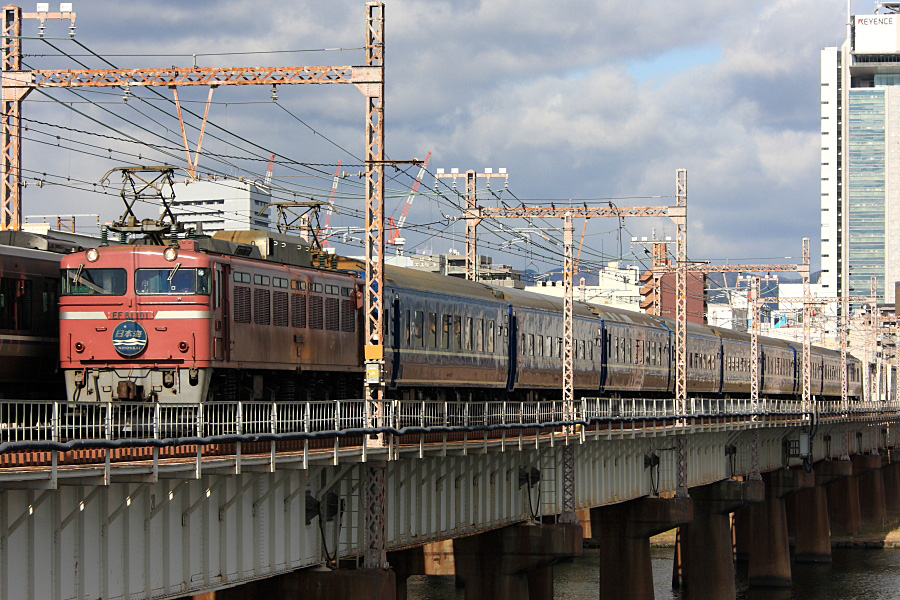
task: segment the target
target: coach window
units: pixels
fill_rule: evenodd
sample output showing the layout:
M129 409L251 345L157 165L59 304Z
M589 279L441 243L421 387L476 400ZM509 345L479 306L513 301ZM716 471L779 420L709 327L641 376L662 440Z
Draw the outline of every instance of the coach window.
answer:
M423 348L424 342L424 315L423 311L415 311L415 318L413 326L413 339L415 347Z
M483 352L484 348L483 321L483 319L475 319L474 324L474 347L475 351L479 352Z
M437 348L438 346L437 317L438 319L437 313L431 312L428 316L428 347Z
M408 309L405 313L405 346L410 348L411 342L411 325L410 312Z
M494 353L495 349L495 321L489 319L488 323L487 342L487 351L490 353Z
M450 349L455 350L460 350L461 332L461 324L460 317L450 315L449 321L451 328L450 345Z
M450 333L452 326L452 315L442 314L441 317L441 332L440 347L446 349L450 349Z

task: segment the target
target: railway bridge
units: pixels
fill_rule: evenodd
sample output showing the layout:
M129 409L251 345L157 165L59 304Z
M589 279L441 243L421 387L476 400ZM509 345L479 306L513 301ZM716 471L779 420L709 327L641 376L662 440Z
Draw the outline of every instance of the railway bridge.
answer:
M455 573L469 597L552 599L552 564L581 553L583 536L601 540L599 598L652 598L648 537L680 525L680 578L688 597L735 597L730 513L734 513L739 550L749 555L751 585L791 585L787 514L793 516L797 560L830 561L830 532L853 533L868 521L883 521L887 508L900 508L899 404L892 400L855 403L852 408L774 399L688 399L687 411L677 410L673 399L580 399L570 411L560 402L503 402L469 403L391 400L374 420L366 400L319 402L223 402L189 405L70 402L0 401L0 597L45 599L214 597L403 598L408 575ZM379 568L363 568L362 556L373 551L382 557Z

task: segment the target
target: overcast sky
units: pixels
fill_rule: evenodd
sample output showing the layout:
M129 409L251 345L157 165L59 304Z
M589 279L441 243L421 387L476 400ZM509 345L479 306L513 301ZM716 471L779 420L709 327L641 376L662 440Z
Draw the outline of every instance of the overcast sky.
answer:
M525 0L388 0L386 4L386 152L392 159L422 158L432 151L429 169L504 167L509 170L509 191L494 190L504 200L575 202L612 198L617 205L673 204L675 172L680 166L688 169L689 257L761 262L800 256L801 237L811 237L815 268L819 249L820 48L840 44L845 36L846 2L779 0L725 4L710 0L675 0L645 4L592 0L564 0L554 3ZM78 41L119 67L190 66L193 53L200 67L364 63L365 2L358 0L276 2L272 0L168 2L150 0L142 3L76 1ZM202 149L232 158L201 157L200 169L255 177L264 171L269 151L279 154L275 177L287 196L327 198L334 163L341 159L351 176L341 182L334 225L362 226L359 158L364 155L364 98L351 86L279 86L277 104L267 86L218 87ZM127 104L118 88L95 91L36 90L25 100L24 115L30 120L24 142L24 214L99 213L107 221L121 214L119 198L78 182L97 182L108 168L135 162L185 165L175 107L146 90L133 90ZM442 186L444 197L419 196L405 231L410 251L462 249L463 224L442 220L458 215L452 193ZM559 266L548 243L517 243L502 251L489 223L481 228L482 249L500 263L542 269ZM80 68L75 59L92 68L108 67L69 40L49 40L57 49L79 56L65 58L47 43L24 40L25 63L31 68ZM610 218L590 221L583 252L586 264L620 255L619 224ZM621 252L629 254L631 236L672 235L671 224L632 218L621 233ZM387 214L397 215L416 169L388 180ZM202 115L206 89L180 88L187 107ZM343 51L266 54L210 54L347 48ZM47 23L47 37L67 37L65 22ZM168 148L166 153L119 139L127 136ZM189 141L196 146L198 118L187 116ZM60 182L62 177L77 188L32 185L36 179ZM854 12L871 13L875 3L855 1ZM37 34L34 21L25 23L24 35ZM433 176L426 175L422 189L434 187ZM159 94L170 100L172 91L159 87ZM360 246L338 247L356 253Z

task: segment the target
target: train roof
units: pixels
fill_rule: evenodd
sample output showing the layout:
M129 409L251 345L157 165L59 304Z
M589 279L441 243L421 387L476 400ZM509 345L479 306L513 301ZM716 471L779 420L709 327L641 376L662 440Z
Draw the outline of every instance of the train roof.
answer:
M95 247L100 244L101 240L95 237L67 232L50 230L45 233L38 233L27 231L7 230L0 232L0 245L4 246L33 249L58 254L66 254L84 250L91 247Z

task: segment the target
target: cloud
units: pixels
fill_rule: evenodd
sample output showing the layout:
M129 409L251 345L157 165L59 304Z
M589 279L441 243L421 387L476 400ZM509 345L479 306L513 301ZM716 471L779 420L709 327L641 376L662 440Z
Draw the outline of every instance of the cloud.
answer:
M387 2L386 149L391 158L406 159L433 151L432 167L508 167L511 193L524 200L612 198L619 204L672 203L675 168L689 169L690 251L695 258L793 255L801 236L818 237L819 50L842 42L845 4L834 0L811 5L799 0L777 0L723 6L720 2L678 0L661 5L578 0L549 4L535 0L400 0ZM364 2L354 1L278 3L272 0L180 3L173 1L132 4L93 2L79 8L78 39L119 66L190 65L196 52L200 65L359 64L363 61ZM268 87L217 88L209 127L203 148L225 156L254 156L256 160L202 158L201 165L223 172L262 172L270 151L280 155L275 177L299 196L328 196L333 161L353 165L364 153L364 97L350 86L278 86L278 108ZM158 100L121 102L121 90L85 94L131 123L90 106L74 105L96 120L159 144L143 127L167 138L170 153L180 157L180 129L172 107ZM134 150L127 142L99 138L92 140L114 152L49 150L25 140L25 168L93 181L124 158L114 150ZM25 213L79 207L78 211L119 214L118 199L70 189L28 186ZM61 106L26 101L25 116L110 136L116 133ZM415 203L406 234L410 245L435 236L435 231L414 228L454 212L453 202L424 196ZM334 218L339 225L361 224L351 214L362 209L360 180L350 177L340 184L348 210ZM607 253L619 243L600 231L618 231L615 223L596 221L588 225L589 242ZM354 48L343 52L210 56L215 53L329 48ZM413 179L392 172L390 202L399 205ZM29 57L35 66L78 67L66 57ZM192 111L202 114L206 91L182 89ZM666 223L626 222L629 233L641 236ZM144 148L142 156L175 162L169 155ZM24 52L54 53L29 39ZM58 41L66 51L86 54L76 46ZM53 96L71 102L73 95L53 90ZM94 68L102 64L91 57L78 57ZM288 159L322 166L285 165ZM508 262L511 255L496 254L496 262ZM71 133L66 136L89 141L91 136ZM435 251L451 245L438 238ZM189 127L192 145L198 133Z

